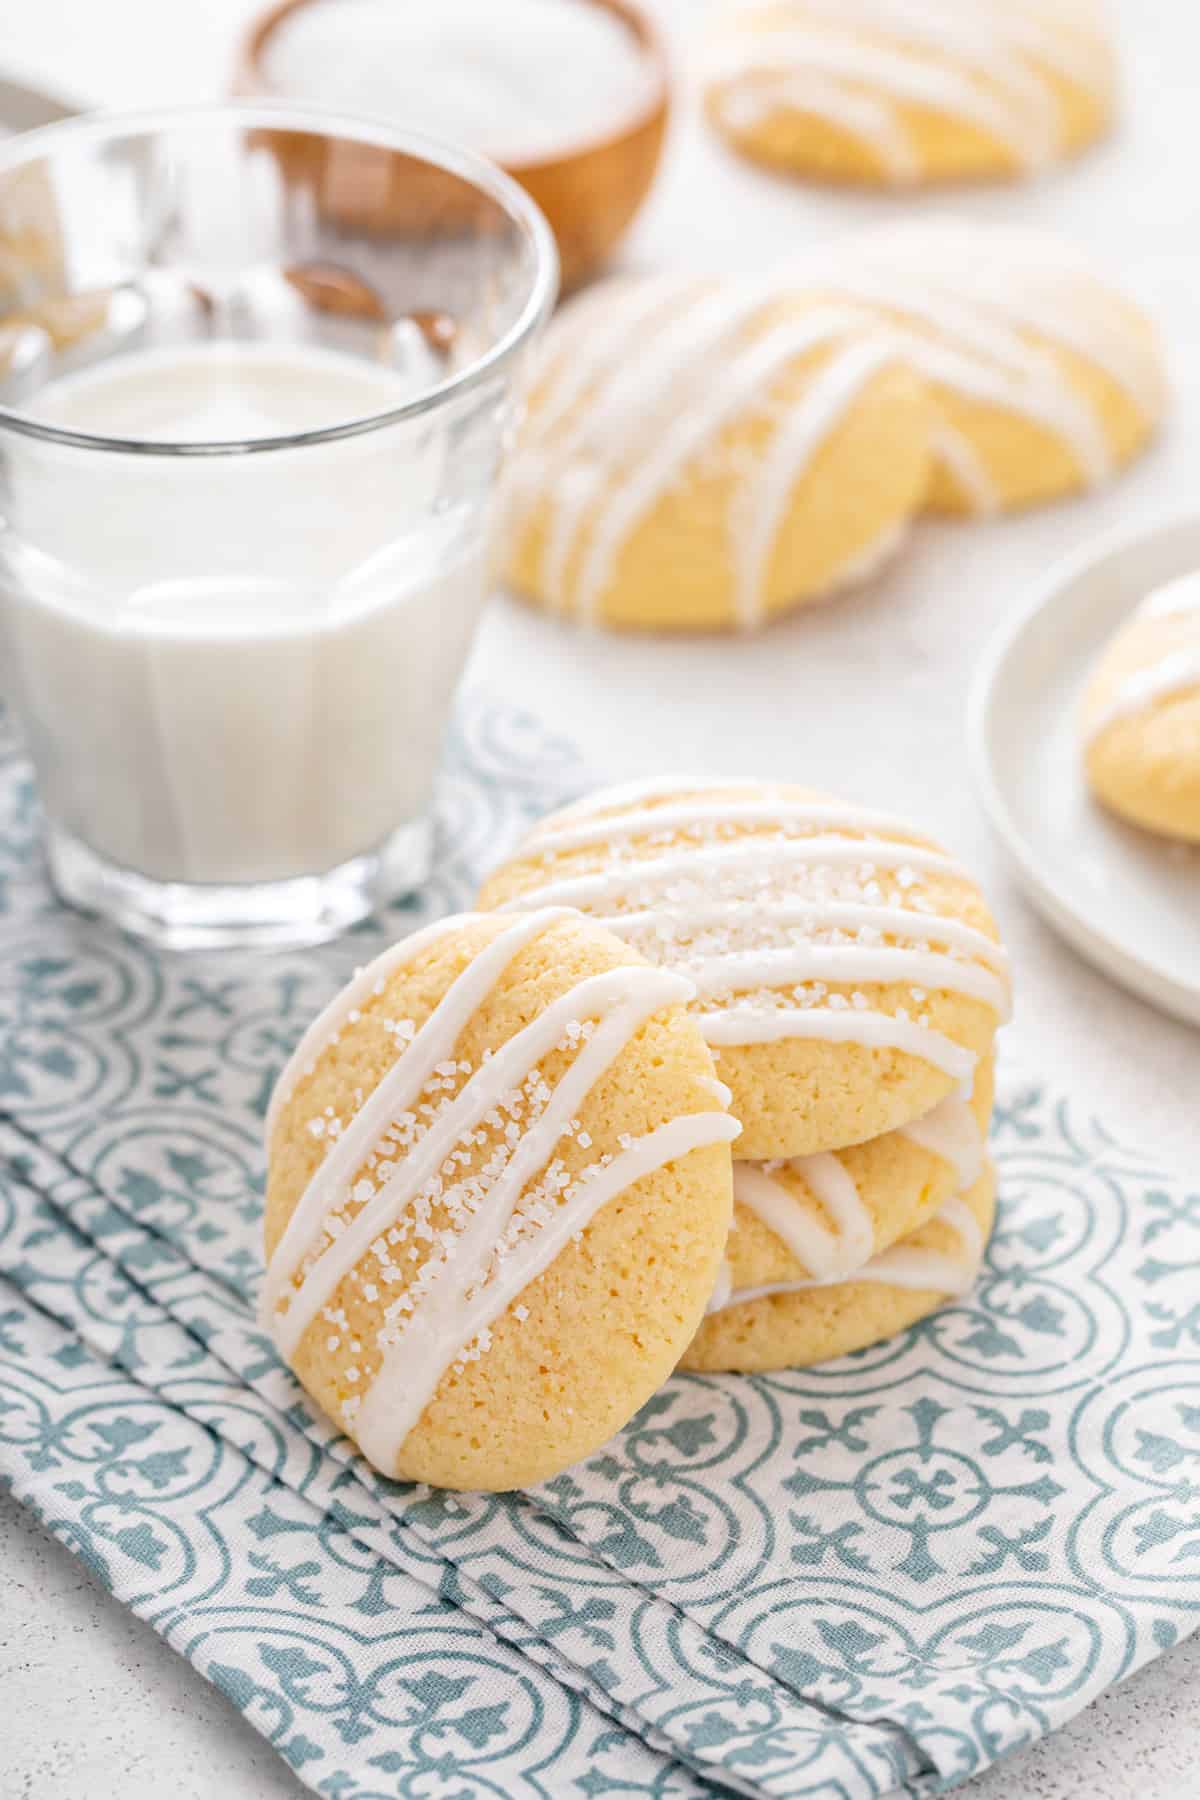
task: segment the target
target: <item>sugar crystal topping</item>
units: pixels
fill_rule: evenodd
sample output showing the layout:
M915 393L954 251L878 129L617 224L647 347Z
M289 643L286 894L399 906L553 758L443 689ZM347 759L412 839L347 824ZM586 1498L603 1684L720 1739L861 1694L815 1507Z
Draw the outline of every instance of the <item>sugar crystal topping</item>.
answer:
M1007 958L992 936L956 917L946 896L970 880L942 851L887 815L823 800L801 800L772 787L683 783L615 792L608 806L603 794L542 825L529 840L521 859L537 863L537 883L504 904L506 909L553 902L580 907L657 963L684 975L697 990L693 1008L713 1045L727 1045L801 1036L911 1050L969 1087L975 1055L950 1041L934 1026L930 997L951 992L983 1003L1002 1021L1009 1009Z

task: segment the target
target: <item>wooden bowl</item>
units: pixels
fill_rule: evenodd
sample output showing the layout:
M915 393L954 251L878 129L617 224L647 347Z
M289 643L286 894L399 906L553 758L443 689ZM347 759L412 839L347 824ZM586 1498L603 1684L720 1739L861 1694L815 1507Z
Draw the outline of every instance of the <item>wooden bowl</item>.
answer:
M654 79L652 95L643 110L607 136L564 148L552 157L501 163L507 173L522 185L544 212L558 242L563 292L577 286L606 260L632 221L652 185L663 146L669 115L670 81L666 51L656 28L635 0L589 0L622 20L649 60ZM436 170L417 182L411 160L390 152L363 150L361 167L340 169L336 181L319 181L326 202L348 226L382 234L413 229L426 207L444 228L458 205L469 205L466 185L438 183ZM282 98L266 78L264 57L268 40L279 24L301 6L331 3L335 0L279 0L254 20L240 48L233 87L238 95ZM272 145L287 173L312 185L312 141L290 143L286 132L271 132ZM321 99L315 94L285 96L299 103ZM420 4L423 0L397 0L397 4ZM428 192L430 179L443 191Z

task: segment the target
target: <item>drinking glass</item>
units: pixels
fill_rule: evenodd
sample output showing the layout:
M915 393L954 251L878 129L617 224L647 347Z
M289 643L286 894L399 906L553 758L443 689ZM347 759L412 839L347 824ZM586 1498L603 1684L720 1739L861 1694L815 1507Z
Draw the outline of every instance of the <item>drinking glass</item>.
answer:
M0 148L0 691L16 710L35 766L50 874L63 898L166 946L301 943L328 937L426 879L432 852L431 799L447 716L485 596L491 505L529 351L555 297L556 255L542 216L519 188L481 158L402 133L284 104L234 104L145 115L95 117L27 134Z

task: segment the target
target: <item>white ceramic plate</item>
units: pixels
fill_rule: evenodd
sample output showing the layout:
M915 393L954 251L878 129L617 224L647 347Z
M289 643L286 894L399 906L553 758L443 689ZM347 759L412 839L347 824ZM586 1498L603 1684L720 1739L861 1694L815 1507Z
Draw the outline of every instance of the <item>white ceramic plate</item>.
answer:
M1061 933L1103 971L1175 1015L1200 1025L1200 852L1125 826L1092 801L1084 779L1076 724L1080 696L1093 663L1112 632L1150 590L1175 576L1200 568L1200 513L1101 540L1050 572L1029 610L991 644L976 678L968 712L973 776L990 818L1030 898Z

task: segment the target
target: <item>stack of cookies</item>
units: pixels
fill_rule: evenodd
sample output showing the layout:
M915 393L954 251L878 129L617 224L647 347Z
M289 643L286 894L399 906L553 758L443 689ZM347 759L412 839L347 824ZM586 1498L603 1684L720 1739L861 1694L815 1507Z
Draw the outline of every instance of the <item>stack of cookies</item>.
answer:
M822 1361L886 1337L971 1286L993 1221L994 1178L984 1150L992 1103L992 1045L1010 1004L1006 958L979 887L934 842L890 817L793 787L668 781L604 793L543 823L485 887L480 903L509 910L555 903L579 907L657 965L688 978L697 993L690 1006L742 1129L734 1144L734 1213L727 1254L704 1322L683 1358L685 1368L762 1370Z
M994 1033L1009 1007L1005 957L978 887L935 843L896 820L790 786L668 780L602 793L541 823L484 887L477 913L447 919L400 942L360 973L305 1034L280 1079L270 1113L264 1315L280 1350L317 1401L383 1473L449 1487L502 1489L542 1480L596 1448L632 1416L675 1367L756 1371L822 1360L885 1337L971 1286L991 1227L994 1186L986 1155Z

